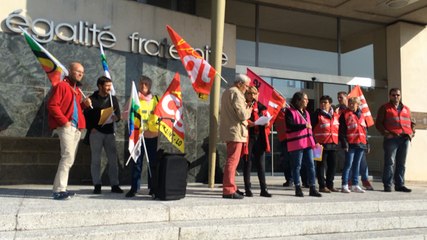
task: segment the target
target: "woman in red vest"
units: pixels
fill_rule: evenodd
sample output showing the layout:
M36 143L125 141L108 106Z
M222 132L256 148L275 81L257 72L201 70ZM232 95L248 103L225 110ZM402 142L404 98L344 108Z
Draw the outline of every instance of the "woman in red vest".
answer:
M320 192L328 193L333 192L338 192L338 190L334 188L333 182L336 170L336 151L338 143L339 118L339 114L335 112L331 106L332 100L330 96L327 95L320 98L320 108L315 111L312 118L312 122L315 141L323 146L323 153L321 161L316 161L316 173ZM327 166L326 177L326 186L325 183L325 161Z
M321 194L316 190L315 183L315 169L313 159L313 148L315 144L313 137L310 116L306 109L308 102L308 97L306 93L302 92L296 92L293 96L290 108L286 108L285 117L287 129L287 146L291 159L294 183L295 185L295 195L298 197L303 197L304 195L301 189L300 180L300 171L302 162L304 162L307 168L308 176L308 182L310 189L309 194L310 196L321 197Z
M265 176L265 162L264 153L270 151L269 139L268 138L270 131L268 125L255 125L255 122L260 116L265 115L266 107L261 104L258 100L258 90L254 85L248 88L245 94L246 101L248 105L252 105L252 111L250 119L248 121L248 129L249 133L248 146L248 151L243 157L244 178L245 190L245 195L248 197L252 197L251 185L250 178L252 165L252 161L256 164L259 182L260 182L260 190L261 188L260 196L267 197L273 197L267 190L267 186Z
M358 185L359 179L360 163L366 150L368 149L367 138L367 127L364 116L359 108L360 104L360 99L357 97L348 98L348 108L341 115L339 119L339 139L345 152L345 162L342 174L342 193L350 193L350 190L348 186L348 181L351 177L352 184L351 191L359 193L364 193L365 191ZM352 173L350 177L350 168Z

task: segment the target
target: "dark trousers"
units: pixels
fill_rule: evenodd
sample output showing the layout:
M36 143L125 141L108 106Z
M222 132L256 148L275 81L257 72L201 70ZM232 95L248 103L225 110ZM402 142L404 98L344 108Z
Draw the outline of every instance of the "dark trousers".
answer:
M336 171L336 151L334 150L323 150L323 152L322 161L315 161L317 166L316 170L317 180L318 180L319 188L324 188L325 186L325 179L326 181L326 187L331 189L332 187L333 189L333 182ZM325 177L325 167L326 169L326 180Z
M243 170L244 176L245 190L249 190L251 187L250 175L251 175L252 162L256 163L257 172L261 190L266 190L267 187L265 177L265 157L264 159L265 151L265 139L264 141L260 138L251 137L249 141L248 148L248 155L243 157Z
M144 148L142 142L141 144L141 154L135 164L133 164L132 171L132 176L131 191L136 192L140 189L141 181L141 174L143 165L143 161L145 153ZM150 168L151 170L155 169L157 162L157 148L158 138L156 137L154 138L144 138L147 150L148 158L149 156ZM151 187L151 177L149 173L147 171L147 176L148 186L149 190Z

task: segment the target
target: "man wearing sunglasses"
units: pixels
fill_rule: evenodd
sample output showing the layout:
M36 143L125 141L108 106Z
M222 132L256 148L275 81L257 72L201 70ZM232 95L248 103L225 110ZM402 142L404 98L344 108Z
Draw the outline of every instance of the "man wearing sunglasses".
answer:
M377 114L376 123L376 127L384 137L383 147L384 149L384 165L383 176L384 192L391 192L392 180L394 177L394 185L395 191L404 192L412 192L404 184L405 164L409 142L415 134L415 124L411 119L411 113L409 108L401 102L401 91L397 88L392 88L389 92L389 102L380 107Z

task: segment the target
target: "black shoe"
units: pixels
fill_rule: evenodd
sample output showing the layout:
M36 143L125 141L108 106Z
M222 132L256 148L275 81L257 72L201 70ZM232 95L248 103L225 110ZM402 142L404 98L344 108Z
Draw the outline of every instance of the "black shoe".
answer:
M111 188L111 192L114 193L123 193L123 190L118 186L120 185L113 185Z
M285 181L287 182L283 183L283 187L292 187L293 185L293 183L289 181Z
M311 188L310 186L309 196L317 197L321 197L323 195L319 193L313 185Z
M391 192L392 190L390 186L384 186L384 192Z
M238 188L236 191L236 193L243 196L244 194L245 193L241 192Z
M232 199L242 199L245 197L237 193L232 193L234 194L228 194L224 195L223 193L223 198Z
M70 198L71 198L77 195L75 192L70 191L66 190L66 191Z
M136 193L135 191L131 190L128 192L127 192L125 196L128 198L135 197Z
M101 194L102 190L101 192L101 184L96 184L94 187L93 194Z
M54 192L53 195L53 199L56 200L67 200L71 199L71 195L70 197L69 192L63 191L65 192Z
M272 195L265 189L266 190L261 190L260 195L260 196L265 197L272 197Z
M253 194L251 190L249 189L245 191L245 196L249 197L253 197Z
M395 186L395 191L402 192L407 192L408 193L412 191L413 190L409 189L405 186L401 186L399 187Z
M300 186L295 186L295 196L300 197L304 197L304 195L302 191Z

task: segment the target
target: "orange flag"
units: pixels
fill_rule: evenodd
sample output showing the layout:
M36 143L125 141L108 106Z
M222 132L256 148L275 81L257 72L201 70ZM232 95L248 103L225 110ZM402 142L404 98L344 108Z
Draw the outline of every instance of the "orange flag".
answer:
M157 105L154 111L154 114L159 121L159 131L163 133L166 138L177 148L184 154L184 134L183 111L183 107L181 94L180 81L180 77L179 73L176 73L172 81L164 94Z
M361 89L359 85L356 85L351 91L348 95L348 98L353 97L359 97L361 102L360 108L365 118L367 126L369 127L374 125L374 121L370 110L366 100Z
M211 89L216 72L216 70L194 50L188 43L169 26L167 25L167 30L172 41L173 42L182 62L192 82L192 85L194 89L199 96L200 99L207 100L209 94Z

